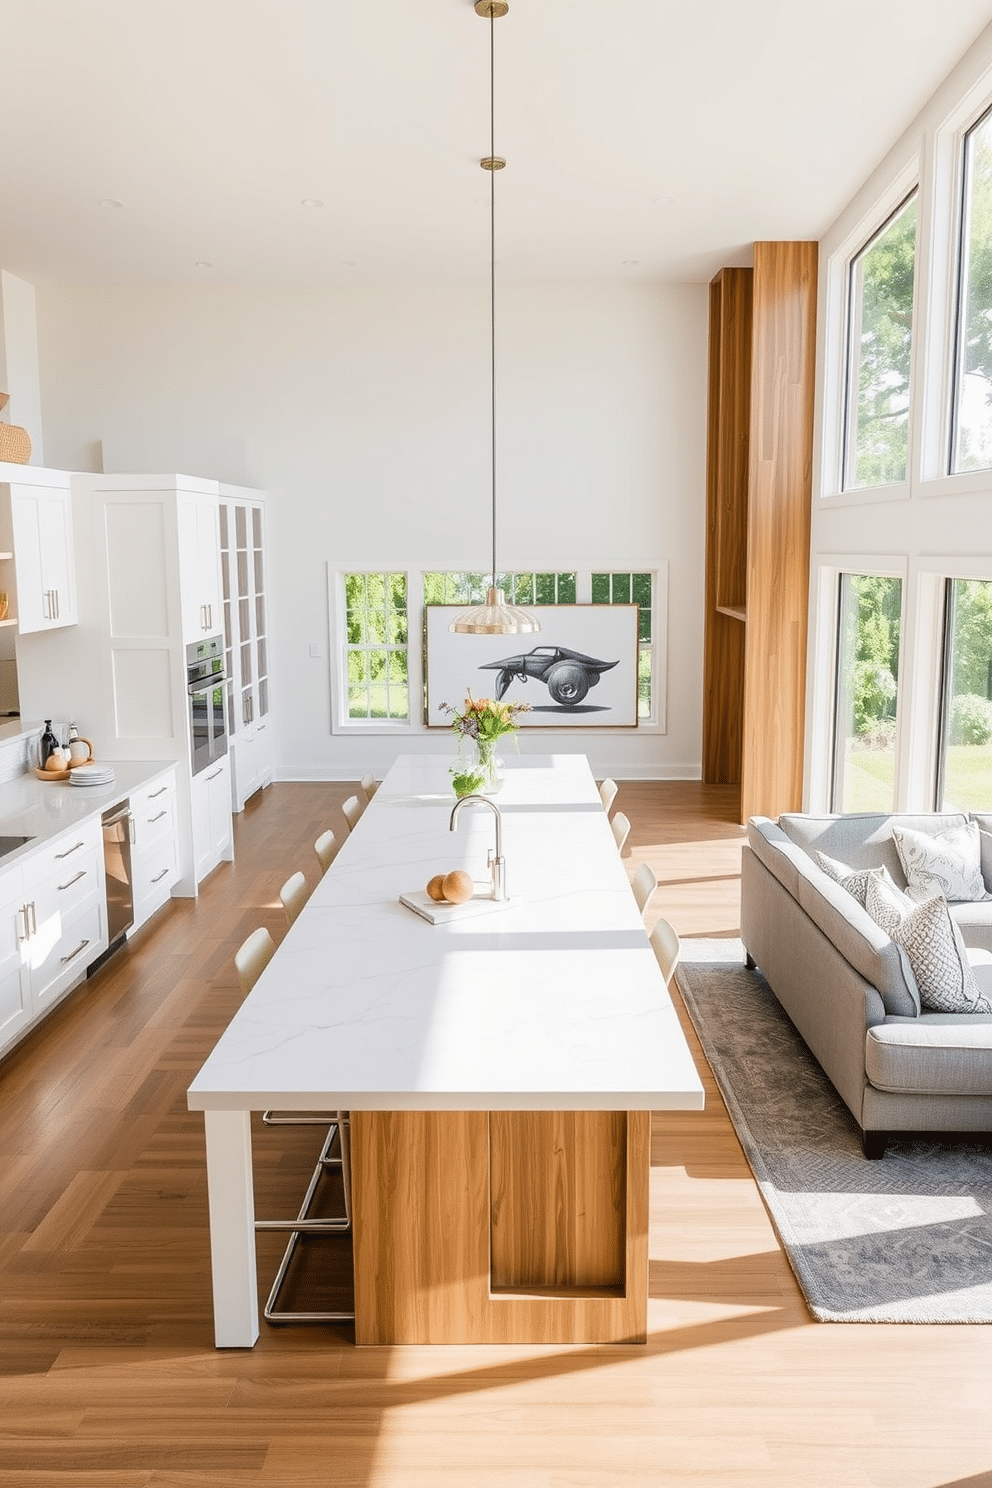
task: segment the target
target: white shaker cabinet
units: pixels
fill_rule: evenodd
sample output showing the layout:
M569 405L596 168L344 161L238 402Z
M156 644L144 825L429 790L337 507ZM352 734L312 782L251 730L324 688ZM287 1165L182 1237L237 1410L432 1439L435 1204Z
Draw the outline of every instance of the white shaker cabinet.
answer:
M220 552L218 521L218 503L215 495L180 490L177 503L180 575L184 642L191 643L221 632L222 624Z
M21 635L74 625L78 620L70 486L70 476L60 472L0 465L0 547L7 562L13 564L12 583L5 579L0 586L8 595L9 617L16 620Z
M30 972L33 1016L43 1011L80 978L86 967L107 948L105 878L101 822L97 818L69 831L29 856L24 862L23 873L27 937L23 949Z
M31 989L30 974L22 952L28 924L21 871L13 868L0 875L0 1052L16 1040L22 1030L32 1021Z
M172 772L130 795L132 841L131 856L133 900L133 930L139 929L170 896L172 887L179 879L177 800L176 772Z
M231 773L233 810L241 812L249 796L271 782L268 600L266 588L265 506L257 492L221 485L219 515L224 635L228 714L231 733Z
M192 778L193 849L196 880L200 881L222 861L233 861L233 850L231 812L231 782L229 756L225 757Z

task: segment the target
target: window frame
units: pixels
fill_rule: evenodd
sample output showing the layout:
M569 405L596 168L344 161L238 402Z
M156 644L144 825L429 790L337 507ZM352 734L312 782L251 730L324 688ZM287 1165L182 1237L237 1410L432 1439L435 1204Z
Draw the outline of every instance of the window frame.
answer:
M424 723L422 700L425 694L423 646L424 614L423 590L425 573L479 573L473 565L411 566L401 564L327 563L328 630L328 667L331 735L392 736L408 737L437 734ZM407 672L411 711L407 720L355 719L348 717L346 579L347 573L404 573L407 592ZM591 604L591 577L593 573L651 573L653 593L650 648L652 688L652 710L650 718L638 719L637 730L659 735L667 732L667 700L668 560L631 562L627 567L600 562L567 562L506 565L507 573L576 573L576 604ZM587 730L569 729L569 736L601 734L607 730L600 726Z

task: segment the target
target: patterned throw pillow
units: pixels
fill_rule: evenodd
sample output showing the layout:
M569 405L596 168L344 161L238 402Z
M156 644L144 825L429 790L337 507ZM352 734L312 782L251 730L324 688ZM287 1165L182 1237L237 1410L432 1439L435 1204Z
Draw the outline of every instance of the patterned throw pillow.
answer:
M913 906L893 931L891 938L904 947L916 979L923 1008L930 1011L949 1013L992 1013L992 1003L980 992L959 932L951 917L944 897L938 893Z
M914 907L916 902L897 887L887 872L871 880L867 888L865 908L871 917L890 938L895 938L895 930Z
M980 834L977 822L970 822L932 834L894 826L892 836L907 879L908 890L914 898L923 898L939 891L949 902L970 902L992 899L986 888L981 869Z
M883 876L891 883L891 877L884 866L857 870L817 850L815 856L820 867L830 878L851 893L861 906L865 908L869 881Z

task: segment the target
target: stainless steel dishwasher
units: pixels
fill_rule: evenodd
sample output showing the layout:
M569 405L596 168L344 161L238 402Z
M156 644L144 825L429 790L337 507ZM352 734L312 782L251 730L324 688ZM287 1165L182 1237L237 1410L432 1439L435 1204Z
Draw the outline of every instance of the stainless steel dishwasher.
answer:
M108 948L113 948L133 923L133 886L131 862L132 824L129 802L126 800L102 814L106 883Z

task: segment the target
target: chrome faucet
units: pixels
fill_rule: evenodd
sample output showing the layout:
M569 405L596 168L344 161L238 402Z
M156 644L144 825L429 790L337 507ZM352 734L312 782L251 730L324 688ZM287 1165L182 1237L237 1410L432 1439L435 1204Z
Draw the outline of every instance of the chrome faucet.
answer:
M457 817L462 807L471 802L485 805L491 809L495 817L495 853L491 850L486 861L491 871L491 898L496 901L503 901L507 900L505 869L505 860L502 854L501 814L497 806L491 799L479 794L470 794L460 798L453 807L450 818L449 830L454 833L457 828Z

